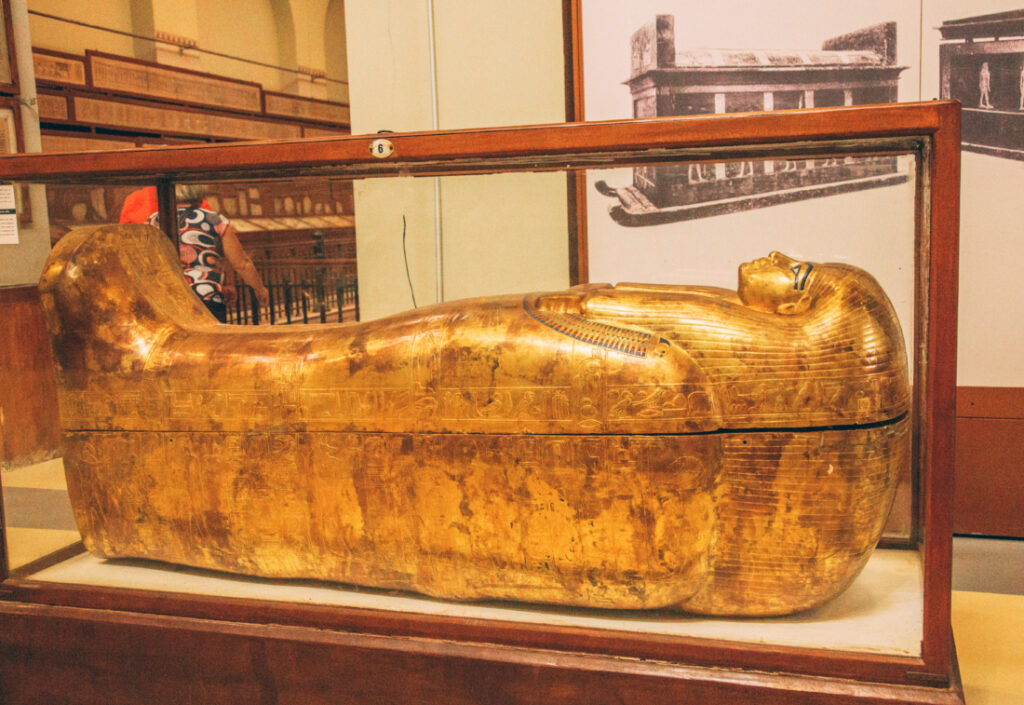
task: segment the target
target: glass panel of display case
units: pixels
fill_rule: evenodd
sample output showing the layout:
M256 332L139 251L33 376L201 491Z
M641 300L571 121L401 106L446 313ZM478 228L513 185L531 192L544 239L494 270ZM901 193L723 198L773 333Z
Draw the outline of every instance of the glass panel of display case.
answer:
M3 512L8 568L17 574L33 572L33 566L51 557L81 551L81 537L74 520L61 458L37 448L33 453L4 464L0 480L3 490ZM145 219L156 207L155 187L136 184L97 184L84 182L57 184L14 183L17 217L17 237L20 242L38 241L40 246L19 258L17 266L25 269L23 280L38 282L46 244L53 245L74 228L118 223L123 213ZM33 419L38 423L55 426L57 421L53 382L46 378L45 383L32 391L37 397L30 404ZM36 342L33 334L39 321L31 317L20 321L24 343ZM40 365L52 378L52 362L48 345L39 345ZM23 409L6 409L11 414L26 413ZM20 428L12 418L10 429ZM51 432L55 446L59 434Z
M707 286L736 290L739 265L779 251L799 261L849 264L867 271L879 282L893 306L903 334L906 356L912 376L915 362L915 293L919 284L915 272L917 214L915 208L917 161L911 154L843 155L806 159L756 159L647 165L624 169L587 171L589 275L592 281L629 281ZM899 481L895 502L886 530L887 539L910 539L913 522L912 478L909 465Z
M296 438L269 439L277 490L235 493L247 540L210 551L220 534L203 528L227 499L199 508L190 469L184 485L121 475L117 486L81 489L83 525L97 531L87 497L112 491L141 504L138 533L107 559L84 553L33 574L35 581L141 588L657 634L918 656L922 630L922 562L907 540L913 531L913 436L917 423L911 383L920 370L915 317L919 312L918 157L906 144L864 143L826 153L780 152L698 158L617 156L615 166L574 171L586 183L589 284L569 290L566 171L542 169L512 173L386 178L202 179L208 209L227 214L270 287L281 287L258 323L285 342L336 303L318 293L336 273L357 272L361 317L342 315L337 340L357 339L367 319L411 328L386 345L411 345L423 370L454 364L438 381L433 414L447 432L479 434L502 419L519 419L536 437L516 452L544 466L561 453L587 455L577 433L623 433L616 457L599 448L596 472L637 472L632 492L580 524L584 490L500 472L487 494L471 495L464 477L449 489L465 493L460 519L427 516L447 506L438 486L418 486L403 451L375 472L374 487L407 486L402 493L378 497L377 529L359 529L360 559L392 567L410 560L406 581L326 569L330 538L310 528L327 519L305 498L320 492L287 449ZM675 356L689 371L676 390L635 380L626 386L580 398L539 377L528 396L510 388L478 399L472 383L472 349L463 362L427 344L462 318L510 330L536 325L564 349L591 359L594 375L610 363ZM685 598L631 597L599 582L572 595L561 581L589 551L623 565L605 580L638 583L627 575L654 560L700 566L705 573ZM695 472L686 502L709 503L681 513L664 508L673 495L645 474L655 451L630 447L636 437L653 444L662 432L681 444L677 472ZM457 580L457 595L523 603L467 605L442 599L445 587L411 567L438 550L469 574L473 559L491 550L492 581ZM150 413L175 415L141 389L109 403L116 427L132 430ZM67 212L99 217L94 200L114 214L108 185L101 190L59 187ZM278 552L275 530L308 536L287 561L253 561L253 555ZM260 418L263 401L221 407L221 423ZM801 584L835 583L784 608L772 606ZM140 431L123 450L149 472L163 473L148 460ZM406 418L405 397L378 400L392 424ZM760 297L760 271L782 279L783 288ZM210 452L194 440L159 463ZM279 307L296 280L306 309ZM10 528L19 511L7 506L11 556L25 539ZM273 507L290 506L295 527L278 527ZM499 542L497 513L512 517L506 544ZM209 461L231 467L237 458L225 447ZM520 578L496 566L513 564L514 553L524 561ZM661 533L674 532L681 545L657 547ZM628 545L656 553L624 558ZM543 520L532 523L521 514L532 506ZM68 543L79 539L71 522L64 521ZM121 540L99 531L92 544ZM286 578L336 580L312 586ZM5 503L18 494L5 478ZM547 448L552 428L563 446ZM58 477L59 460L45 471ZM312 262L306 280L297 271Z
M65 456L39 469L62 497L65 541L26 560L27 533L17 531L28 488L6 470L2 482L8 562L16 571L4 584L17 599L220 619L220 607L243 620L393 636L455 635L456 641L911 684L909 672L943 673L948 634L948 564L936 371L948 351L928 328L929 316L946 305L929 273L948 271L950 219L930 181L953 193L933 170L931 137L911 120L900 136L759 143L742 125L760 120L778 137L792 117L729 115L731 143L659 134L661 121L622 124L630 150L607 125L521 128L492 142L490 134L440 135L442 159L424 136L389 135L396 160L367 161L366 140L322 145L359 156L314 166L262 167L236 146L239 167L225 170L224 152L195 151L208 170L186 164L191 153L157 155L174 163L161 172L161 194L179 184L231 222L267 288L268 302L253 306L254 289L228 314L238 326L217 326L182 281L182 255L160 233L109 231L102 239L85 237L67 227L105 221L132 192L106 177L58 178L44 186L65 215L41 289L66 375L59 382ZM590 147L562 152L545 128L580 137ZM109 340L128 340L120 364L103 366ZM679 121L713 137L715 120ZM936 232L946 251L932 252L930 235ZM949 222L936 229L930 207Z
M361 320L352 183L348 179L318 178L292 178L221 181L181 184L179 191L202 195L205 210L211 211L220 222L229 223L242 251L232 250L231 255L250 258L256 272L246 278L228 255L224 258L225 287L228 292L226 322L237 325L334 323ZM265 301L261 301L256 283L266 289Z
M35 562L76 545L80 551L81 537L77 528L68 495L62 460L58 457L2 469L0 480L3 488L3 512L8 564L11 572L22 573Z

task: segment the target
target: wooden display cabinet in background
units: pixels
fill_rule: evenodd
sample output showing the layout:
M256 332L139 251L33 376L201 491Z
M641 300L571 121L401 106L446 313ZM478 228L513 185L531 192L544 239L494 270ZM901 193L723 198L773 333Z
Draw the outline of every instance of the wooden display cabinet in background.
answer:
M2 179L36 183L157 183L163 215L173 213L173 182L261 179L318 174L356 178L395 175L445 175L597 168L697 159L729 160L786 155L809 159L851 155L901 154L916 158L915 192L916 260L915 494L913 528L903 550L920 552L923 569L923 628L919 657L572 626L149 590L44 582L24 573L10 577L4 558L0 602L0 694L5 702L204 703L208 702L667 703L961 703L950 617L953 440L955 431L957 238L959 179L959 106L952 102L927 103L770 113L387 135L396 149L388 160L371 157L372 136L54 155L14 156L0 159Z

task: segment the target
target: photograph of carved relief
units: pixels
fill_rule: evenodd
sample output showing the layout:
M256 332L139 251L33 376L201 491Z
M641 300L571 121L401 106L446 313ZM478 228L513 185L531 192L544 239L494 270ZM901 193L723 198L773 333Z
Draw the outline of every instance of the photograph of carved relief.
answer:
M584 118L589 121L655 116L712 114L918 100L920 96L920 2L873 0L843 4L779 0L768 5L729 0L710 3L586 0L581 11ZM912 224L914 165L902 157L849 157L838 154L820 158L779 158L724 161L711 158L588 171L586 189L589 279L595 281L696 282L710 286L733 286L736 257L753 259L785 242L802 257L818 261L846 261L871 270L893 294L902 318L908 318L914 285L898 262L913 262L913 254L888 252L893 235Z
M1006 158L1024 160L1024 8L1010 11L980 15L944 21L939 28L942 38L939 49L941 98L958 99L962 104L962 144L964 150Z
M893 19L908 3L897 3L889 15L883 7L873 14L859 12L821 24L821 35L815 37L815 23L802 16L806 7L772 5L772 12L783 19L791 13L789 26L776 27L772 21L750 23L761 29L760 37L707 7L697 11L681 2L674 14L651 14L632 25L631 35L618 38L628 44L628 65L623 60L614 89L630 94L627 114L605 114L608 104L601 96L614 82L588 67L587 7L596 16L606 9L584 5L584 66L587 118L676 116L889 103L900 99L901 79L912 64L897 53L900 23ZM687 220L900 183L906 179L892 158L859 158L753 162L708 162L677 167L636 169L628 183L598 182L596 191L613 199L609 214L619 225L641 226ZM745 6L731 16L749 16L750 8ZM903 99L916 99L911 89Z
M1024 185L1024 115L1021 84L1024 67L1024 0L926 0L923 4L922 63L921 84L924 98L947 97L961 101L962 113L959 327L958 385L1003 387L1024 386L1024 368L1018 363L1024 351L1024 328L1018 324L1024 315L1024 300L1004 296L1005 282L1014 280L1024 255L1020 211L1016 205Z

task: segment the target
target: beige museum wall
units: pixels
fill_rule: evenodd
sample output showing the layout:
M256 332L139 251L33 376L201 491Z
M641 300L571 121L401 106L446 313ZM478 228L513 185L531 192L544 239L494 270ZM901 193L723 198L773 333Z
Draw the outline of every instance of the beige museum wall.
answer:
M135 56L133 42L131 38L29 14L29 25L33 46L79 54L88 49L96 49L100 47L106 52ZM132 0L105 0L101 2L83 2L79 0L28 0L29 9L107 28L133 33L140 33L133 23Z
M325 30L340 27L342 53L344 45L344 0L107 0L103 2L82 2L78 0L29 0L29 9L115 30L148 36L158 33L195 41L199 47L242 58L292 69L328 70L330 77L344 80L345 62L333 57L328 67L328 54L340 44ZM78 54L94 49L260 83L268 90L283 90L311 97L328 98L328 87L323 81L311 82L308 77L165 44L157 44L31 14L29 20L33 46ZM331 98L337 99L346 95L344 88L336 88Z
M196 17L196 36L199 46L214 49L219 52L289 68L295 68L295 44L291 10L286 2L276 15L271 3L266 0L195 0L194 3L174 3L188 9L192 4ZM268 90L279 90L292 81L291 76L276 70L202 53L197 69L217 74L237 76L260 83ZM173 23L157 23L157 29L173 32Z
M29 193L29 200L33 215L29 222L19 224L18 244L0 244L0 287L37 285L50 249L49 228L48 223L42 227L38 223L45 223L45 187L38 185L31 185Z
M406 309L411 301L401 253L401 214L405 215L410 270L418 304L494 293L561 288L568 286L568 233L565 177L558 174L534 174L525 176L419 179L407 184L365 183L356 188L356 200L361 312L367 320ZM549 0L531 0L507 4L475 3L468 0L437 0L432 4L439 130L565 121L561 5ZM431 129L434 125L431 83L431 20L429 2L381 2L349 0L345 6L353 134ZM442 253L441 292L439 298L435 242L439 229Z
M107 0L103 2L82 2L78 0L29 0L27 9L115 30L148 36L161 32L196 41L199 47L289 68L303 67L327 71L331 77L346 80L344 57L338 58L338 44L344 55L344 0ZM312 83L305 77L194 51L175 48L32 14L28 16L32 47L83 55L89 48L262 83L268 90L285 90L312 97L328 98L324 81ZM50 248L48 228L35 227L36 217L31 224L21 226L18 245L0 245L0 286L35 285ZM30 197L33 210L45 207L45 190L34 186ZM333 98L347 99L347 88L337 88ZM330 36L330 29L341 30L341 42Z

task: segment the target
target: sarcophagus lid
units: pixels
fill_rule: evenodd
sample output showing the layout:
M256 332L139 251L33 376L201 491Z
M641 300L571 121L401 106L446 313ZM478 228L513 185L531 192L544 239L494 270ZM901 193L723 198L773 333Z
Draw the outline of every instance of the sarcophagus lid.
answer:
M185 284L174 250L157 230L144 226L109 226L73 231L54 247L40 285L57 366L69 490L85 545L100 556L145 558L266 577L322 579L462 599L494 598L611 608L671 608L710 614L780 614L813 607L840 592L863 567L881 532L898 478L909 462L909 388L904 343L892 306L873 277L854 266L800 262L777 253L741 266L738 292L702 287L595 284L560 292L470 299L431 306L370 322L319 326L236 327L218 324Z

